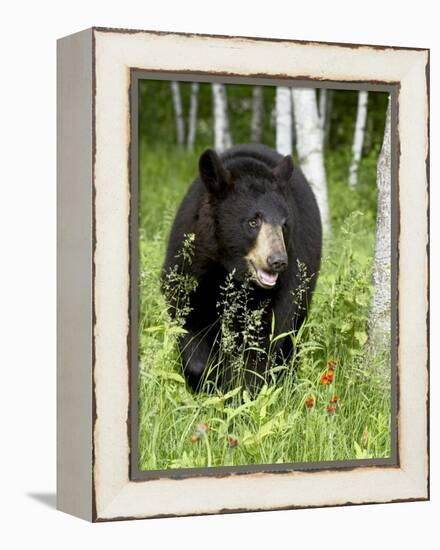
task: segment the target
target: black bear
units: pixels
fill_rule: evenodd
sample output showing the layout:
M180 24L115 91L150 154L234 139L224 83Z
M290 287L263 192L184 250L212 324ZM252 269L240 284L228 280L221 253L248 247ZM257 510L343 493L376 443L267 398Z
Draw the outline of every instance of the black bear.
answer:
M220 346L219 326L221 295L227 276L238 286L247 283L250 287L248 308L263 308L266 313L262 319L263 348L267 351L271 340L277 342L272 354L278 363L286 361L292 351L292 338L275 337L290 331L296 331L304 320L316 282L321 257L322 231L319 210L313 193L301 170L294 165L290 156L283 156L266 145L236 145L220 155L208 148L199 158L199 175L192 184L178 209L170 235L162 276L162 283L171 272L191 277L196 283L190 290L188 311L184 320L185 333L181 337L179 343L185 377L194 390L200 389L208 377L208 365L215 365L215 358ZM258 388L270 365L267 355L250 349L247 353L245 385L250 388ZM235 377L226 364L218 367L224 375L216 378L224 390ZM194 239L190 262L182 250L189 235ZM171 314L176 314L176 304L166 291ZM173 285L172 279L168 279L168 287ZM241 330L239 318L236 329Z

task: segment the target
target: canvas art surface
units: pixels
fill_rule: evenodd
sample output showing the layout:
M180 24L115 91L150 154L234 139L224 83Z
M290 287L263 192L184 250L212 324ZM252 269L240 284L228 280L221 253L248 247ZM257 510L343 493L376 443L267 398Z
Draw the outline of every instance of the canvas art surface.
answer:
M378 92L139 79L138 84L138 252L139 470L156 470L392 458L393 452L391 333L391 113L389 93Z

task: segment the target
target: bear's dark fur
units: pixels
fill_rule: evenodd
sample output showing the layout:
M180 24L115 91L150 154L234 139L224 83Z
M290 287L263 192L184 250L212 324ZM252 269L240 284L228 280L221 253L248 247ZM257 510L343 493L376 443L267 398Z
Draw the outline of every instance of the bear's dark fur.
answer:
M199 389L206 376L206 365L212 362L219 344L218 332L220 311L218 305L227 274L233 272L234 284L242 285L247 276L252 280L250 307L261 308L264 304L268 313L263 319L264 346L268 349L273 315L275 320L275 336L298 328L305 318L320 266L322 233L320 215L314 195L301 170L293 164L290 156L284 157L265 145L240 145L231 148L219 156L212 150L205 151L199 159L199 176L195 179L178 209L170 235L162 276L164 280L171 269L196 278L197 286L190 296L191 311L186 318L184 327L186 331L179 343L185 375L192 389ZM258 386L261 378L252 374L264 375L268 367L266 359L254 351L249 351L246 370L251 373L246 379L247 386ZM288 337L279 339L276 344L276 356L283 362L292 351L292 340ZM181 253L186 236L190 234L195 235L192 260L186 262ZM301 264L307 270L307 284L304 288L304 271L301 276ZM222 386L226 387L231 375L222 378ZM175 305L170 303L171 314Z

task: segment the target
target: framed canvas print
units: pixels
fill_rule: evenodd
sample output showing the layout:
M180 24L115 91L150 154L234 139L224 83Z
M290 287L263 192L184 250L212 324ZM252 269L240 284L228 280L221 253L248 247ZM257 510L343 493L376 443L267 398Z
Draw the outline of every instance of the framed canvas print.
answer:
M422 500L429 499L428 216L429 192L429 50L417 49L94 28L60 39L58 49L58 509L94 521Z

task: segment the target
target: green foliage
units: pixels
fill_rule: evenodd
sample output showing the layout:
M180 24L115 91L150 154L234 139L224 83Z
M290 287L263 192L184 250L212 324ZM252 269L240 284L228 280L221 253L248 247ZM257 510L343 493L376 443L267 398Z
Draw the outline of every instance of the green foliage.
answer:
M345 90L329 90L329 100L331 103L329 127L328 147L333 150L338 150L345 147L351 147L352 143L357 111L358 92ZM387 104L387 93L371 92L368 96L368 113L365 131L365 136L363 148L365 155L374 154L380 147L383 137L385 122L385 115Z
M141 80L139 85L140 119L139 129L142 140L153 148L158 142L163 146L174 146L176 142L175 118L172 101L170 82L157 80ZM329 90L328 96L329 106L329 122L327 148L331 150L351 149L357 109L358 91L336 90ZM248 143L250 139L250 125L252 113L252 85L227 84L226 87L231 135L234 143ZM372 155L379 150L382 141L387 100L387 93L374 92L369 94L368 103L368 114L365 133L364 148L365 154ZM201 83L199 87L199 95L196 134L196 150L212 146L213 140L212 91L210 83ZM275 146L275 134L274 113L276 88L272 86L263 86L263 115L262 142L270 146ZM187 82L180 82L180 89L185 122L187 131L191 84Z
M250 133L252 110L252 93L253 87L248 85L227 85L228 110L230 114L230 128L234 143L248 143L250 140ZM262 142L270 146L275 146L275 127L271 120L272 113L275 103L275 87L263 87L263 99Z
M240 383L225 394L219 392L194 394L187 389L175 340L182 329L179 323L170 320L165 302L159 288L159 276L173 214L194 175L198 157L169 147L144 148L140 154L139 323L139 354L140 366L139 389L139 468L144 469L160 469L249 464L260 464L384 457L390 456L390 410L389 355L385 353L370 358L368 370L362 360L366 336L366 319L371 296L371 272L374 241L375 206L375 154L365 158L361 163L359 187L353 191L348 188L347 179L349 156L344 153L327 153L327 165L333 228L332 240L325 248L321 270L309 317L297 337L301 342L296 358L296 375L286 375L277 385L268 381L256 395L250 395ZM258 315L247 318L248 346L258 347ZM235 298L225 284L224 299L225 304L235 303ZM330 369L328 361L336 361L330 383L322 384ZM228 313L223 320L228 331Z
M142 139L150 146L159 143L163 145L176 145L175 117L173 108L170 82L157 80L141 80L139 86L139 132ZM199 89L199 95L196 140L196 145L202 148L210 146L213 140L212 128L211 85L207 83L201 83ZM180 89L182 100L183 112L187 115L189 111L190 91L191 84L187 82L180 82ZM187 117L184 122L187 124Z

